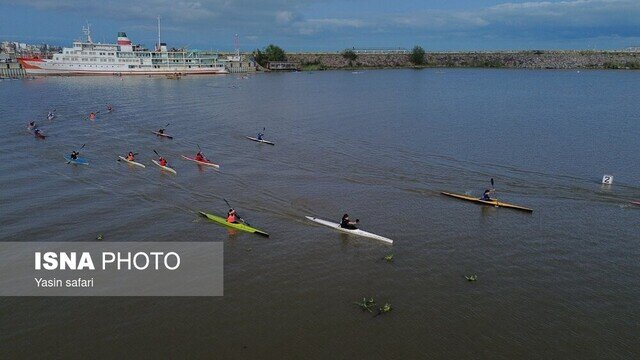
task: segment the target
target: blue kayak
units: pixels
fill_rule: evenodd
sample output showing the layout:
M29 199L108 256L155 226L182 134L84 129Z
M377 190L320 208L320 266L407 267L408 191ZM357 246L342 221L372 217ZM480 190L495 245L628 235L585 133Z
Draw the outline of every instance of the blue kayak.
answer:
M75 160L70 157L70 155L65 155L64 158L67 162L72 164L79 165L89 165L89 162L85 158L79 157L76 159Z

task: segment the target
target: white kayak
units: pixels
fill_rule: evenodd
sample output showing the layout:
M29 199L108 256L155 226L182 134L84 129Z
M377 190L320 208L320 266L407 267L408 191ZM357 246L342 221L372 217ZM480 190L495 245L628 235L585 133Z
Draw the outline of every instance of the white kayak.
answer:
M246 138L257 142L271 145L275 145L275 143L265 140L263 140L253 137L246 136Z
M369 238L385 242L393 245L393 240L371 233L358 229L353 230L340 227L340 224L324 220L309 216L304 216L308 219L314 222L333 228L338 231L345 233Z
M177 171L172 168L167 166L163 166L157 161L152 159L152 162L158 166L162 169L177 175Z
M143 168L147 167L145 165L137 162L128 160L124 157L120 156L118 156L120 160L124 161L130 164L138 166Z

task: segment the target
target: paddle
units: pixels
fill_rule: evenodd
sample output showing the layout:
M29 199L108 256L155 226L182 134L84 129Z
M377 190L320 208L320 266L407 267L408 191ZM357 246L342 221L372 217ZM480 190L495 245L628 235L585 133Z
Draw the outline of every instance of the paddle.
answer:
M492 177L490 181L491 183L492 189L493 195L494 193L494 198L496 202L496 207L498 206L498 202L497 197L495 194L496 194L494 183L494 179Z
M241 217L239 213L236 210L236 214L239 220L240 220L244 223L249 226L251 226L251 224L249 223ZM226 199L223 198L223 199L228 206L229 208L234 209L229 203Z
M85 146L87 144L83 144L79 150L82 150ZM67 164L70 164L71 162L72 161L68 161ZM78 152L80 151L75 151Z

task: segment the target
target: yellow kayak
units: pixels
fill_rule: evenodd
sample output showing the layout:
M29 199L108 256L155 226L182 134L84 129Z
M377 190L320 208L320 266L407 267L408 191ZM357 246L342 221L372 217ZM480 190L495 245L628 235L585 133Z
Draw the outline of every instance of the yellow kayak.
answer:
M524 207L495 200L482 200L476 197L471 196L467 195L459 194L445 192L441 192L441 194L459 199L473 202L486 205L509 208L517 210L529 212L533 212L533 210L529 208Z
M199 213L210 220L215 222L221 225L236 229L247 232L252 233L266 237L269 237L269 234L265 232L242 223L231 223L227 222L225 218L221 217L211 214L200 211Z

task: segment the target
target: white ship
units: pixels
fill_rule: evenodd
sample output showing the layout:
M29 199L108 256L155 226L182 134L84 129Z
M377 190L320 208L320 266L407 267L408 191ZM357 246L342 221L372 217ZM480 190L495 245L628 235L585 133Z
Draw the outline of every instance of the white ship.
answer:
M158 40L155 51L150 51L132 43L124 32L118 32L117 44L108 44L94 43L91 38L89 25L83 29L86 36L85 41L73 41L73 47L63 48L62 53L54 54L52 59L30 58L18 58L27 74L38 75L174 75L197 74L224 74L229 73L224 64L218 61L218 54L214 53L188 51L183 49L168 51L165 43L160 42L159 19L158 20Z

